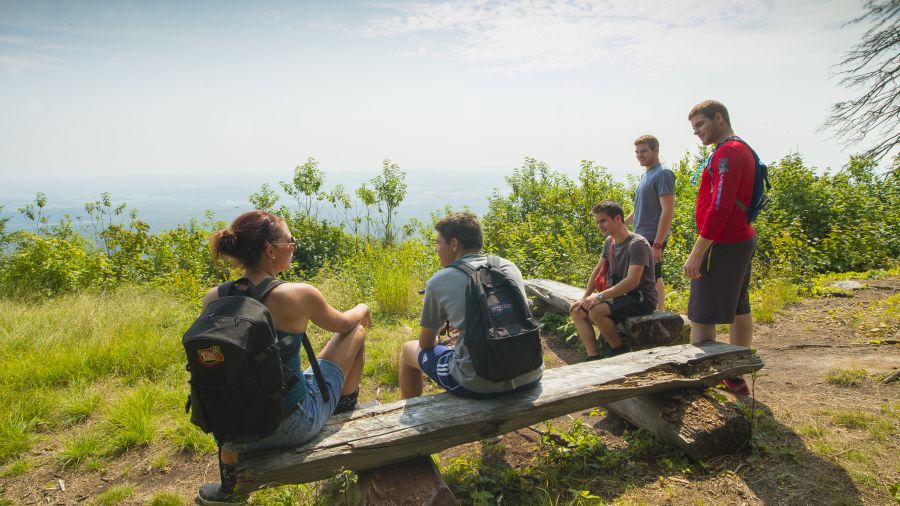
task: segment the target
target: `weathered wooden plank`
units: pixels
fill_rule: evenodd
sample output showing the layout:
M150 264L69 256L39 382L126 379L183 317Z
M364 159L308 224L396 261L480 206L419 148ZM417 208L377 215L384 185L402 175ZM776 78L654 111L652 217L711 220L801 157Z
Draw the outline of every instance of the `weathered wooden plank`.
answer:
M726 377L741 375L762 368L762 361L747 349L713 341L699 345L685 345L657 348L625 354L606 360L587 362L545 371L541 384L531 391L485 400L470 400L444 393L376 406L332 418L311 442L302 447L252 455L242 455L238 463L238 487L243 490L252 490L270 483L301 483L326 478L346 469L360 471L419 456L429 455L450 447L501 434L572 412L631 397L673 389L711 385Z
M647 315L628 318L618 325L622 341L635 350L658 346L666 346L680 342L686 342L685 327L685 319L680 315L674 312L657 310ZM572 303L581 298L584 292L584 288L578 288L567 284L545 279L527 279L525 283L526 291L540 302L535 306L543 310L564 315L568 315Z
M676 446L689 455L696 458L718 456L736 453L749 443L749 423L741 410L733 404L719 402L702 395L703 389L690 389L686 390L676 390L630 398L606 404L607 409L637 426L646 429L659 440Z

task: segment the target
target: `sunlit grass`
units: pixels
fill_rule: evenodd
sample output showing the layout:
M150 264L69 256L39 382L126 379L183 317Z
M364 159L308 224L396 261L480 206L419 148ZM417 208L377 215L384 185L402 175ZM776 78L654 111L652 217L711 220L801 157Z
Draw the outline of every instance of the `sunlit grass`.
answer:
M0 478L13 478L21 475L29 471L32 467L31 461L24 459L17 459L8 464L0 470Z
M168 492L156 493L147 503L147 506L181 506L186 504L184 500L177 494Z
M861 384L867 377L867 372L862 369L831 369L826 374L825 379L830 383L842 386L855 386Z
M107 434L100 428L95 426L86 429L64 439L62 448L58 456L60 461L65 465L76 465L88 462L93 462L99 460L111 450L111 443Z
M751 302L754 319L759 322L768 323L774 321L775 315L787 305L799 300L799 292L797 287L785 280L777 279L765 281L762 286L751 291Z
M127 484L115 485L110 487L100 494L97 497L93 504L100 506L113 506L122 503L134 493L135 489L134 485L126 483Z
M205 433L187 420L186 418L180 418L175 422L175 426L166 432L166 439L170 441L180 450L198 454L211 454L215 452L217 447L215 441L211 435Z
M111 435L114 446L118 449L125 449L132 446L149 444L156 439L158 429L157 425L158 415L157 389L146 383L129 392L112 402L106 411L106 416L111 426Z

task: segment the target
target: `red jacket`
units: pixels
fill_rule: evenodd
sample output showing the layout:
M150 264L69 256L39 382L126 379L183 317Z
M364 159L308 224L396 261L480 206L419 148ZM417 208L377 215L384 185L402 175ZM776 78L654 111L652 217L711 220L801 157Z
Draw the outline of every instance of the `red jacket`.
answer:
M744 241L755 237L756 232L748 222L746 213L736 203L736 198L748 204L752 197L755 175L755 159L749 148L742 142L729 138L717 147L707 167L703 169L695 210L695 218L701 237L720 243L731 243Z

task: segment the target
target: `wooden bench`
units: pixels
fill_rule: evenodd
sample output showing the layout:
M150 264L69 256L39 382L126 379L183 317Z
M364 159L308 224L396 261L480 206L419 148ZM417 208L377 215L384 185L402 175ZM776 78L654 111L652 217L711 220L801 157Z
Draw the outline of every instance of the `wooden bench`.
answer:
M681 342L687 342L686 319L677 313L657 310L647 315L628 318L617 326L623 342L636 350L659 346L665 346ZM556 281L543 279L526 279L525 284L527 293L535 299L535 313L549 312L568 316L571 304L582 297L584 289Z
M683 345L657 348L625 354L611 359L582 363L546 370L539 386L530 391L484 400L469 400L445 393L384 404L332 417L321 431L309 444L296 448L242 455L237 465L237 485L240 490L251 491L272 484L304 483L331 477L345 469L359 472L433 454L454 446L485 439L570 413L637 396L678 389L713 385L724 378L759 370L763 365L761 360L748 349L721 343L708 343L699 346Z

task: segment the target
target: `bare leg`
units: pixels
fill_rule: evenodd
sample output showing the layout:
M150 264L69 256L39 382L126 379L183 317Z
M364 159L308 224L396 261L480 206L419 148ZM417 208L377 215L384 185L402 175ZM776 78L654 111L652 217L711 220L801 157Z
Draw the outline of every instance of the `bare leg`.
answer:
M349 394L358 389L364 358L364 345L366 329L358 324L354 329L347 333L334 335L318 354L318 358L328 360L338 365L344 373L344 385L341 392L342 395Z
M399 365L399 383L401 394L401 398L406 399L420 396L424 388L424 377L423 373L419 367L418 360L420 349L417 341L408 341L402 344Z
M657 310L665 310L665 286L663 278L656 278L656 286L658 297Z
M691 327L690 340L692 344L696 344L711 341L715 341L716 335L715 324L706 324L691 322Z
M743 315L736 315L734 321L730 326L730 343L734 345L750 348L752 344L753 323L751 312Z
M605 339L611 348L618 348L623 344L618 333L615 322L612 319L609 305L605 303L599 303L590 310L590 317L593 322L597 324L601 332L602 338Z
M593 325L586 312L579 308L569 312L572 318L578 334L583 343L588 356L596 356L598 353L596 347L596 336Z

